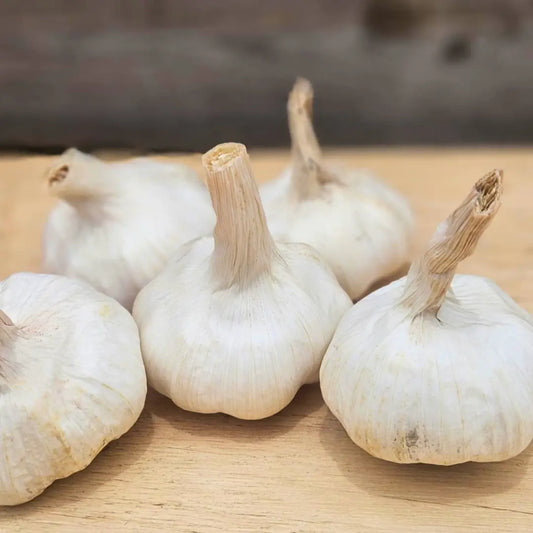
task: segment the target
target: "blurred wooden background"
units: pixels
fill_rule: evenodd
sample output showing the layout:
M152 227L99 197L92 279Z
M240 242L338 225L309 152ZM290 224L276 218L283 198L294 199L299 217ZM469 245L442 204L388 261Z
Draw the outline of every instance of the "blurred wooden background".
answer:
M0 5L0 148L54 151L73 144L81 148L122 147L150 150L203 150L220 141L239 140L253 146L282 146L288 142L285 114L285 96L297 74L309 77L316 90L316 126L324 144L489 143L530 143L533 139L533 2L529 0L273 0L265 1L108 0L99 3L80 0L1 0Z

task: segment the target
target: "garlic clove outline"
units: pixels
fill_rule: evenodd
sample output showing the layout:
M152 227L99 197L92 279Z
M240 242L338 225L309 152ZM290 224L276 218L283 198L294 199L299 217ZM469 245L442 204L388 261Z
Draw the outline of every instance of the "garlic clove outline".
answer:
M183 246L162 273L141 290L134 304L133 315L139 327L143 356L150 385L183 409L203 413L221 412L243 419L261 419L275 414L288 404L302 385L317 381L319 365L338 321L352 303L318 253L305 244L275 243L268 229L245 147L237 143L226 143L217 146L202 156L208 185L217 219L213 238L201 238Z
M500 207L502 190L502 171L495 170L479 180L465 200L437 229L426 251L411 267L407 276L369 295L353 306L342 319L322 363L320 374L321 389L326 403L356 444L374 456L398 463L423 463L450 465L471 461L480 462L501 461L519 454L533 439L533 319L491 280L476 276L454 274L457 264L472 253L481 235Z
M17 505L35 498L54 481L84 469L107 444L127 432L139 417L145 401L147 386L140 348L138 330L130 314L114 300L98 292L84 282L54 275L17 273L0 283L0 417L2 421L2 438L0 444L0 505Z
M276 239L288 242L301 242L311 245L321 254L332 269L341 285L353 300L360 298L379 280L390 277L406 266L410 257L414 224L413 216L407 201L398 193L384 184L367 171L346 169L325 163L312 124L313 89L309 81L299 77L290 93L287 106L292 148L291 164L278 178L261 186L261 194L270 230Z
M46 172L46 182L49 192L61 200L50 213L42 238L44 271L84 280L130 309L139 290L159 272L180 245L199 236L211 234L215 219L206 188L194 171L184 165L160 163L143 158L114 162L106 162L74 149L69 149Z

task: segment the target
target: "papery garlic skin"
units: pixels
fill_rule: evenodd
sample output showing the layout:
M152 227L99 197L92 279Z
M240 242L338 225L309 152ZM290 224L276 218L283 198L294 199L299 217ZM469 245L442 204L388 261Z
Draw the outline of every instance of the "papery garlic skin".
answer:
M243 419L260 419L275 414L288 404L302 385L316 381L321 360L335 328L342 315L350 305L350 301L327 266L315 251L303 244L274 244L268 232L244 146L228 142L206 153L209 186L218 217L215 238L203 238L183 246L164 271L141 291L135 302L133 313L140 330L143 355L150 385L184 409L202 413L222 412ZM228 167L216 162L228 160Z
M289 181L285 176L290 176L290 171L285 171L285 175L271 185L267 183L261 190L270 229L275 238L288 242L303 242L318 250L335 274L342 287L355 300L365 294L374 282L392 275L408 263L412 243L413 217L406 201L366 171L340 170L329 167L329 173L334 180L321 186L320 195L303 200L297 199L287 190L282 192L283 184Z
M518 454L532 441L533 432L533 322L530 316L496 285L488 279L469 275L455 275L449 289L447 284L436 293L437 310L431 306L421 310L408 298L410 277L403 278L371 294L356 304L342 319L325 356L320 373L321 388L326 403L355 443L376 457L399 463L425 463L448 465L469 461L484 462L505 460ZM443 253L426 255L428 263L454 265L465 247L471 250L478 236L466 231L446 252L452 250L452 261L448 261ZM436 243L447 231L444 225L435 234ZM431 298L418 283L420 294L427 303ZM450 271L443 271L437 276L446 277Z
M290 403L297 391L303 384L316 382L321 361L334 329L343 313L349 306L349 299L339 288L335 295L334 277L329 273L320 257L307 246L296 244L277 245L281 258L274 264L270 275L255 282L245 289L231 288L218 291L210 271L210 261L213 251L213 239L202 238L186 246L182 256L170 262L164 271L141 291L135 303L133 312L141 333L143 355L150 385L183 409L203 413L222 412L243 419L257 419L271 416Z
M51 275L22 273L14 275L0 283L0 415L2 422L2 438L0 442L0 505L15 505L29 501L38 495L55 480L68 476L86 467L106 444L127 432L140 415L146 396L146 378L140 351L138 331L130 314L114 300L96 291L84 282Z
M408 263L411 249L414 219L407 201L399 194L374 177L370 172L363 170L351 170L324 164L311 122L312 88L308 81L300 79L296 83L289 98L288 109L292 143L292 163L277 179L262 186L260 191L270 229L274 238L288 242L301 242L311 245L322 255L335 274L339 282L352 299L358 299L378 280L392 275Z
M43 266L46 271L84 280L130 309L139 290L159 273L180 245L200 236L212 234L215 219L206 188L193 170L183 165L161 163L142 158L108 163L70 148L49 171L47 176L50 192L61 199L50 214L43 236Z
M456 275L438 316L422 315L413 321L407 320L405 310L396 306L405 289L405 278L380 289L357 303L341 321L325 357L321 371L321 387L326 404L343 425L350 438L358 445L374 456L394 462L407 463L419 462L446 465L472 461L499 461L515 456L528 446L533 436L533 386L533 324L530 317L497 286L489 280L475 276Z

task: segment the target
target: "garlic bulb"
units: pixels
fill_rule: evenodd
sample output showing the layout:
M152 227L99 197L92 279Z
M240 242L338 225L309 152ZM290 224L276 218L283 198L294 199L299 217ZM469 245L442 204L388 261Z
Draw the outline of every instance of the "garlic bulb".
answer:
M46 271L85 280L99 290L111 296L130 309L139 290L162 270L167 261L180 245L196 237L213 233L214 217L207 191L192 169L182 165L170 165L139 158L121 162L108 163L74 149L68 149L47 173L47 181L50 192L62 200L50 214L43 236L43 266Z
M324 164L311 120L313 92L308 80L298 79L290 93L288 104L289 125L292 142L292 163L277 180L265 184L260 190L269 226L274 238L290 242L301 242L311 245L321 254L332 269L340 283L353 300L359 298L378 280L392 275L408 263L413 229L413 217L407 202L397 193L365 171L336 168Z
M68 476L86 467L107 443L119 437L133 425L142 410L146 394L146 379L140 351L138 331L131 315L116 302L83 282L53 275L21 273L14 275L0 283L0 415L3 437L0 441L0 505L16 505L33 499L55 480Z
M343 318L326 353L320 372L321 387L325 401L355 443L376 457L399 463L426 463L448 465L470 461L501 461L520 453L533 437L533 320L512 299L490 280L472 275L453 275L458 262L471 254L480 236L500 207L501 172L493 171L480 180L460 207L438 227L425 254L412 265L408 275L371 294L356 304Z
M213 238L203 238L184 245L163 271L139 293L132 311L140 330L142 351L150 385L184 409L204 413L222 412L243 419L260 419L275 414L288 404L303 384L316 381L321 360L337 324L351 302L319 255L305 244L275 244L268 230L245 148L242 144L228 143L217 146L203 156L208 185L217 219Z

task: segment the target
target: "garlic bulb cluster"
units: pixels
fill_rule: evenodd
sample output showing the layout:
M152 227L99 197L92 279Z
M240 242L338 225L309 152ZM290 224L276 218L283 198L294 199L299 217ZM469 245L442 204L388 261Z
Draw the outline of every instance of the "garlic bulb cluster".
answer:
M278 179L264 185L260 190L269 226L274 238L290 242L301 242L311 245L320 253L332 269L340 283L353 300L358 299L377 281L392 275L408 263L414 225L411 211L405 199L367 172L360 170L347 170L324 164L319 146L312 126L312 88L308 80L298 79L290 94L288 104L289 125L292 144L292 163Z
M243 419L260 419L275 414L288 404L302 385L317 380L320 363L338 322L352 303L327 266L315 251L304 244L276 244L268 230L256 185L253 179L245 147L234 142L216 146L202 157L208 185L217 219L213 238L201 238L183 246L162 273L141 290L134 304L133 314L139 326L143 356L150 385L183 409L203 413L222 412Z
M501 461L520 453L533 439L533 320L513 300L490 280L470 275L453 275L458 262L471 254L480 236L499 208L502 185L501 172L493 171L480 180L460 207L438 227L424 255L412 265L407 276L369 295L355 305L343 318L326 353L320 372L321 387L325 401L355 443L376 457L399 463L426 463L449 465L470 461Z
M162 270L167 261L180 245L194 238L212 233L215 220L206 188L192 169L182 165L171 165L138 158L127 161L108 163L74 149L68 149L47 173L47 181L50 192L62 200L50 214L43 236L43 266L46 271L88 281L95 288L111 296L130 309L139 290Z
M84 282L53 275L20 273L0 283L0 417L3 437L0 441L0 505L15 505L31 500L57 479L65 477L86 467L106 444L126 432L136 421L143 407L146 394L146 378L140 351L138 331L130 314L114 300L96 291Z

